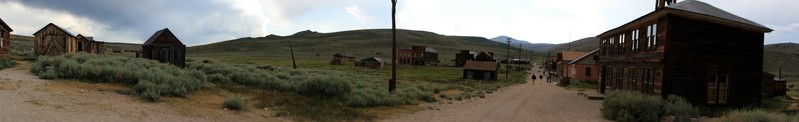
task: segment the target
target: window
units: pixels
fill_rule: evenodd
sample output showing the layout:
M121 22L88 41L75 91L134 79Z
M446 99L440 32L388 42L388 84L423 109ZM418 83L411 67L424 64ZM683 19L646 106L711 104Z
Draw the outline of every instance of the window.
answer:
M607 52L607 47L606 49L607 45L607 40L602 40L600 46L601 44L602 49L601 50L601 55L608 55L606 54Z
M640 46L638 46L639 30L635 29L637 30L632 31L631 34L632 32L632 36L631 43L632 41L631 50L638 50L636 49Z
M616 89L623 89L624 81L624 69L622 68L616 68L616 72L617 72L615 77L616 79L616 83L615 85Z
M647 27L647 35L648 39L647 48L650 49L656 47L657 40L656 36L657 32L657 24L654 24Z
M629 90L634 91L636 86L635 83L636 83L635 80L635 76L634 78L635 73L635 69L633 68L629 68L628 71L628 82L627 86Z
M591 67L590 66L586 66L585 71L586 77L590 78L591 74Z
M646 68L648 69L644 69L644 72L642 86L642 92L645 93L650 94L654 94L655 74L655 69L653 68Z
M3 34L5 33L0 33L0 48L4 48L5 46L4 47L5 38L4 40L4 35Z
M624 48L626 44L625 41L626 37L625 39L626 34L622 34L621 36L620 34L619 41L619 46L620 44L619 52L622 53L624 52Z
M610 46L609 44L610 48L609 46L610 50L609 53L612 55L616 53L614 53L615 51L614 52L615 48L615 38L610 38Z
M708 104L725 104L728 96L728 90L727 90L729 83L729 76L726 74L711 74L709 75L708 76L708 96L707 94L708 100Z

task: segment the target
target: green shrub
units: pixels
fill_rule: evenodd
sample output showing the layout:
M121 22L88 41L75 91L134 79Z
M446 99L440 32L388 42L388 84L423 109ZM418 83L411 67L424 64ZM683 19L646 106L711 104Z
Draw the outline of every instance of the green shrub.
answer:
M233 97L228 97L224 100L223 105L226 108L234 110L239 110L243 109L244 105L244 102L241 97L237 96L231 96Z
M659 97L642 94L643 93L624 91L615 91L607 96L603 102L601 112L604 117L608 119L624 122L645 122L656 121L660 120L660 114L661 110L662 102Z
M17 63L11 60L3 58L0 58L0 70L13 67L17 65Z
M76 53L74 54L66 54L53 57L44 56L40 56L30 71L44 79L76 79L85 82L105 82L126 84L133 85L135 92L134 94L148 101L158 101L161 96L183 96L188 92L211 86L205 82L206 76L203 72L195 70L184 70L169 64L160 63L156 61L140 58L135 58L115 56L107 56L84 53Z
M336 77L322 77L318 76L312 78L306 82L301 85L299 89L299 93L310 95L314 95L324 97L339 97L344 95L350 92L352 88L347 82L340 78Z
M734 110L721 117L714 119L713 120L713 121L724 122L794 122L799 121L799 116L795 115L779 114L771 114L766 112L762 110Z
M221 74L217 73L218 74L215 74L208 76L208 80L215 83L230 83L231 81L231 79Z
M577 80L572 80L568 86L566 87L575 88L592 89L596 89L597 87L598 86L594 83L589 83L585 81Z
M691 120L691 118L699 117L699 112L698 108L692 106L685 98L678 96L673 95L669 95L666 100L663 104L664 114L667 115L672 115L676 117L676 121L681 122L687 122Z

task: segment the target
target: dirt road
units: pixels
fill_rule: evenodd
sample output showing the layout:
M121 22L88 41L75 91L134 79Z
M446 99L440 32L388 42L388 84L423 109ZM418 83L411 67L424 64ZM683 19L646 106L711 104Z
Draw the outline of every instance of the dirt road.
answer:
M425 122L429 121L442 122L486 121L507 122L576 122L599 121L610 121L603 118L599 110L602 101L596 100L588 100L582 96L578 96L578 91L565 90L565 89L557 86L553 83L546 83L546 79L538 79L533 81L528 74L527 83L503 88L498 91L488 95L483 99L479 99L468 102L460 102L452 104L436 105L430 108L438 108L439 110L432 109L418 112L408 115L400 115L394 118L383 121L396 122ZM532 72L539 75L537 66Z

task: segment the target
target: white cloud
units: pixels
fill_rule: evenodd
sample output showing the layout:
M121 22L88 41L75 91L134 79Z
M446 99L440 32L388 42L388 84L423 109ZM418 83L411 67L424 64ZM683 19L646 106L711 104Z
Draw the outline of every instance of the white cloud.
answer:
M367 24L370 20L371 22L370 18L365 15L363 11L356 6L349 6L351 7L346 7L345 10L346 12L354 17L363 24Z

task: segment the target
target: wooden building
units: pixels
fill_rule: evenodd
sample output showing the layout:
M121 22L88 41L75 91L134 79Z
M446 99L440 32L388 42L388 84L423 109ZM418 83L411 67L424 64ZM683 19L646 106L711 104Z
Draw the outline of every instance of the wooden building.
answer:
M487 52L483 51L476 55L474 60L477 61L483 61L496 62L499 61L495 58L494 57L494 53L492 52Z
M72 53L77 52L78 45L77 42L77 38L72 34L66 30L52 23L50 23L44 27L33 34L35 39L34 44L34 51L35 55L46 55L53 56L68 53Z
M555 64L556 62L557 71L555 74L562 77L563 78L569 78L564 76L567 74L567 69L568 63L577 59L587 54L585 53L587 52L566 51L563 51L559 53L557 53ZM566 79L567 82L570 79Z
M92 38L94 37L88 37L81 35L83 34L78 34L76 37L76 45L77 47L76 52L82 52L100 54L104 54L105 50L105 43L103 42L97 41Z
M590 82L597 82L599 77L598 73L599 71L598 64L597 66L598 60L598 49L590 52L568 63L566 67L566 73L563 77L569 77L570 80L578 80Z
M664 98L671 94L684 97L694 105L747 105L760 102L761 98L763 51L764 33L773 31L764 26L732 14L703 2L694 0L688 0L667 6L663 1L659 2L656 10L638 18L628 23L598 35L600 39L600 83L598 91L602 93L609 93L616 90L623 90L636 91L648 94L660 96Z
M487 80L497 80L497 71L499 67L499 63L495 61L477 61L469 60L464 64L463 71L463 78L466 79Z
M11 43L10 36L11 36L10 32L14 31L1 19L0 20L0 26L2 26L2 28L0 28L0 58L7 58L9 55L11 51Z
M142 46L142 57L148 59L157 60L163 63L168 63L173 64L179 67L185 67L185 51L186 47L167 27L154 33Z
M476 57L477 53L473 51L467 50L461 50L460 53L456 54L455 59L453 61L455 62L455 66L459 67L463 67L464 66L466 61L470 60L474 60Z
M431 47L421 46L412 46L413 59L412 57L413 66L414 65L437 65L439 62L438 57L438 53L435 49Z
M341 52L333 55L333 59L330 62L330 64L335 65L345 65L349 63L354 63L355 61L356 56L354 54L347 52Z
M764 72L763 73L763 84L762 91L764 96L767 97L779 96L786 95L787 88L786 85L786 80L780 77L770 73Z
M369 57L371 58L366 58L361 60L357 62L356 61L356 66L363 67L367 67L375 69L381 68L385 65L385 61L381 58L375 57Z
M413 57L413 53L412 49L398 49L397 53L397 60L398 64L412 64Z

